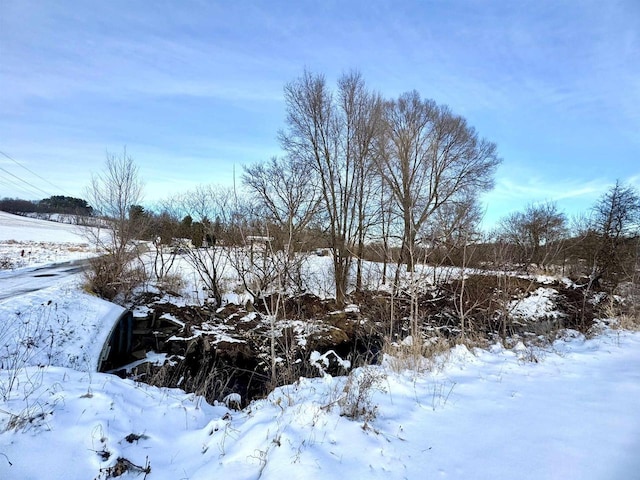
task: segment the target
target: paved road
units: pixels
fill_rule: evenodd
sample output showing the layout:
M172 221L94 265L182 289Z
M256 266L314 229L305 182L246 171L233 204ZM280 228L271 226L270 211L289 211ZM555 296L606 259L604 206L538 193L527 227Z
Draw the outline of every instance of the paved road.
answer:
M66 279L72 276L81 274L88 264L89 260L75 260L38 267L16 270L18 271L6 271L0 272L0 301L27 293L37 291L54 285L63 279Z

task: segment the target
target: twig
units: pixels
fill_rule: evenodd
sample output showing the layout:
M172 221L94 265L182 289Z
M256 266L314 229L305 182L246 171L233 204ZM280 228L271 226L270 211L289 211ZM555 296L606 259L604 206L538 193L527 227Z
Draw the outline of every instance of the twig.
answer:
M7 455L1 452L0 451L0 455L4 456L7 461L9 465L10 466L14 465L10 461Z

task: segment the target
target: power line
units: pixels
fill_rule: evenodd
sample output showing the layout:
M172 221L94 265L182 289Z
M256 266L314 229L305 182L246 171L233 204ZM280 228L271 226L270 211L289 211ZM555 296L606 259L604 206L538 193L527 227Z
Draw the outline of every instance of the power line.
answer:
M29 196L36 195L40 196L32 190L30 190L14 181L13 181L8 178L3 177L5 176L0 176L0 185L9 187L11 189L16 190ZM0 199L6 197L6 195L0 195Z
M51 182L45 178L41 176L13 158L3 151L0 151L0 154L17 164L19 166L33 175L44 181L56 189L65 193L70 196L72 196L70 193L56 185Z
M20 181L39 191L44 193L45 195L51 197L50 193L49 193L30 183L25 180L24 180L19 177L8 171L2 167L0 167L0 171L1 170L15 178Z
M2 186L2 190L10 190L14 192L12 196L21 195L26 195L29 199L29 197L40 198L42 195L38 192L36 192L28 187L21 185L16 182L2 176L0 178L0 185ZM5 198L11 198L6 194L2 194L0 197Z

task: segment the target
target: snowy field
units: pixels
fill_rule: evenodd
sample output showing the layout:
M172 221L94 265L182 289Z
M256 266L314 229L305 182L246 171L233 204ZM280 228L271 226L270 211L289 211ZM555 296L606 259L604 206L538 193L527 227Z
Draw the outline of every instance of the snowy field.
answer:
M208 405L202 398L174 389L157 388L95 372L94 358L103 333L92 321L111 307L107 303L81 292L79 281L68 279L53 287L0 303L0 342L6 358L0 368L0 480L140 478L155 479L336 479L551 479L600 480L640 478L640 333L612 330L602 326L602 333L590 340L571 330L547 348L518 345L509 351L496 344L489 350L469 350L460 346L424 366L419 372L399 370L395 360L386 358L385 364L356 370L348 377L305 379L276 390L266 399L253 402L240 412L223 405ZM67 225L50 224L55 234L40 224L16 226L0 216L0 241L12 235L15 242L48 242L50 248L56 248L56 241L74 243ZM549 290L541 289L521 309L522 316L548 309ZM6 329L9 324L23 329Z
M96 251L90 244L83 232L86 227L77 226L61 223L19 216L0 211L0 263L4 260L10 262L13 269L41 265L69 260L83 259L96 255Z

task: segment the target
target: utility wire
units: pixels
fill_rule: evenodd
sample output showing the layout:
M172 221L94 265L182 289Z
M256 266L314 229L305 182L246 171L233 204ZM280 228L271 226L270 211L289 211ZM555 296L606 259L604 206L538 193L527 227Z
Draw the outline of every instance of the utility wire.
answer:
M34 191L25 186L20 185L16 182L10 182L6 179L2 178L0 181L1 190L5 191L8 190L14 193L10 196L5 193L0 195L0 197L5 198L13 198L11 197L20 198L23 196L26 198L41 198L42 194Z
M33 190L27 189L27 187L23 186L12 180L3 176L0 176L0 185L9 187L12 189L17 190L21 193L28 194L26 195L30 196L34 195L39 196L40 194L34 192ZM6 197L2 195L0 197Z
M36 190L37 190L44 193L45 195L51 197L50 193L49 193L30 183L25 180L24 180L19 177L8 171L2 167L0 167L0 170L4 171L6 173L11 176L28 185Z
M65 193L70 196L72 196L70 193L56 185L51 182L45 178L41 176L13 158L3 151L0 151L0 154L15 163L19 166L33 175L44 181L53 187L57 190Z
M5 175L0 175L0 184L13 188L17 188L24 191L24 192L28 192L31 194L35 193L34 192L29 190L26 186L22 185L15 180L12 179Z

